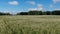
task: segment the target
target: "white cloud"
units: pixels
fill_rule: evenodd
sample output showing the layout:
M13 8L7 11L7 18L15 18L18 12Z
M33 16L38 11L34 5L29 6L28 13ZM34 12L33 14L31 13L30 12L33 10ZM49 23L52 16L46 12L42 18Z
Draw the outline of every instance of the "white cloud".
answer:
M37 8L29 8L28 11L33 10L37 10Z
M32 4L30 5L35 5L35 2L33 1L29 1L26 3Z
M52 9L54 7L52 3L50 6Z
M51 0L54 2L49 6L52 8L54 8L56 3L60 3L60 0Z
M38 10L43 10L43 5L42 4L38 4L37 7Z
M41 11L39 10L44 11L43 5L42 4L38 4L36 8L29 8L28 11L33 10L34 10Z
M18 1L12 1L7 3L11 4L9 5L18 5L19 4Z
M10 13L10 11L0 11L1 12L6 13Z
M60 0L53 0L54 3L60 2Z
M60 9L53 9L56 10L60 10Z
M41 4L36 5L39 7L40 7L44 6Z

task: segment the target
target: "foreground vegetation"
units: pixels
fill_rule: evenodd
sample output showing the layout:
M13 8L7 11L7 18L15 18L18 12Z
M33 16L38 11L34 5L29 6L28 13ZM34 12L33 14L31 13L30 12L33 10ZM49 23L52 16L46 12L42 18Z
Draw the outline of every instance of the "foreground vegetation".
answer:
M53 16L49 15L51 16L44 15L46 16L42 15L44 16L0 16L0 34L60 34L60 16L56 15L58 16Z

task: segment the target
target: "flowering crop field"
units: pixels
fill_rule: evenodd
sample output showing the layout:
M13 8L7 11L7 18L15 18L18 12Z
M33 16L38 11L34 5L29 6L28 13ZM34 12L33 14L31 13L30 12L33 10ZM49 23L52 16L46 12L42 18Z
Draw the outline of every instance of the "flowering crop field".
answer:
M30 16L28 15L24 16L0 16L0 34L60 34L60 16L56 15L58 16L54 15L39 15L41 16L37 15L33 15L35 16L31 15Z

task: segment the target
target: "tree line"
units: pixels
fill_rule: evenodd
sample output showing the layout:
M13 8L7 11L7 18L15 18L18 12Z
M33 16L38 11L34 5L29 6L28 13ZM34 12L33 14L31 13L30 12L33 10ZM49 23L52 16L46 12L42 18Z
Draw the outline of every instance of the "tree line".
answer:
M36 11L32 11L24 12L20 12L14 15L60 15L60 10L48 11L38 11L34 10ZM13 15L9 13L6 13L0 12L0 15Z
M60 15L60 10L55 10L53 11L35 11L23 12L17 13L17 15Z
M0 15L13 15L9 13L6 13L0 12Z

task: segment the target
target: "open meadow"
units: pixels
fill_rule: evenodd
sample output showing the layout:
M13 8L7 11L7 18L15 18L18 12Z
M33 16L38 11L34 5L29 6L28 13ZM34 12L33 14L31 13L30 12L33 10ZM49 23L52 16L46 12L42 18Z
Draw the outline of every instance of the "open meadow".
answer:
M0 34L60 34L60 16L56 15L58 16L54 15L48 15L50 16L46 15L35 15L37 16L33 15L35 16L31 15L29 16L27 15L25 16L0 16Z

